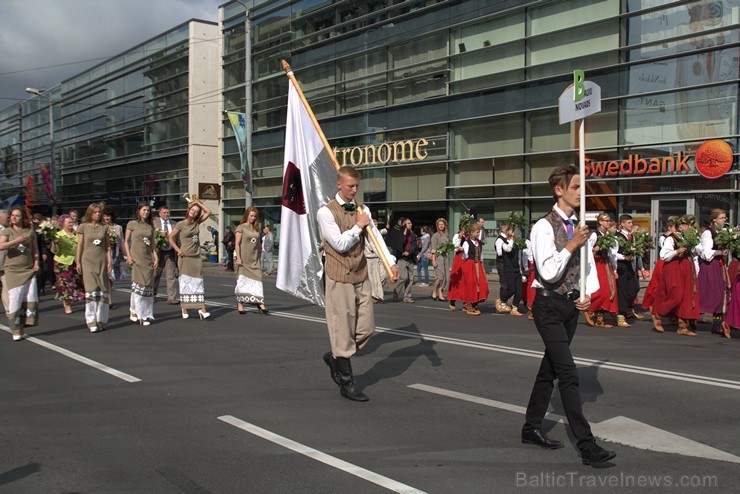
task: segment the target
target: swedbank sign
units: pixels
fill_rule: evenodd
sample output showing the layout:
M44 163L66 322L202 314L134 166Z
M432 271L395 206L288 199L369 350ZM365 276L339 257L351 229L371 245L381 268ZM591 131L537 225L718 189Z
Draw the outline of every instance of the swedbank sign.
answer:
M667 173L674 173L678 174L691 172L688 162L690 157L681 151L672 156L644 158L637 154L629 154L626 159L611 161L598 161L586 160L585 167L586 176L600 177L655 175ZM706 141L699 146L694 156L694 165L696 172L708 179L717 179L725 175L731 168L734 162L734 156L731 146L725 141L714 139Z
M624 176L655 175L665 173L679 173L683 172L687 173L691 171L688 165L688 156L679 151L675 156L644 158L638 154L628 155L626 159L610 161L598 161L586 160L585 167L585 173L587 177L592 176L609 176L607 177Z
M377 145L368 145L340 148L334 147L334 153L341 166L349 165L357 167L370 165L394 163L400 163L412 161L422 161L427 158L428 154L426 149L429 143L424 137L416 140L411 139L407 140L390 142Z

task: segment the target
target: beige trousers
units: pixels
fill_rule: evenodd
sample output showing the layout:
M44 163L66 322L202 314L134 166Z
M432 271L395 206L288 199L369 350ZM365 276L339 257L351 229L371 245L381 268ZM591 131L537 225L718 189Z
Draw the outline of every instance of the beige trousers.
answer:
M375 331L374 312L370 283L367 279L360 283L354 284L337 282L326 276L325 281L325 301L326 317L333 357L340 357L349 358L366 345Z
M154 297L157 296L160 280L164 271L166 279L167 291L167 296L168 300L179 300L178 291L179 286L178 279L177 254L173 249L168 251L158 250L159 261L158 266L155 272L154 285Z

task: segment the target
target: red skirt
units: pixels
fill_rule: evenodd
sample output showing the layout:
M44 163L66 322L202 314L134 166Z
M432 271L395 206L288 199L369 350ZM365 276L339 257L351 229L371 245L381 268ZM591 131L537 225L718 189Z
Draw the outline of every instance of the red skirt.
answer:
M662 259L659 259L655 265L652 275L652 277L645 292L641 305L643 309L653 307L663 274L663 270L665 263Z
M466 303L480 303L487 299L489 292L488 282L483 264L470 259L462 262L462 278L460 300Z
M453 258L450 274L447 298L451 301L462 300L461 296L463 277L462 267L464 262L461 254L455 254Z
M655 313L660 316L674 316L686 320L696 320L700 317L699 304L699 297L697 289L696 274L693 262L690 258L680 257L664 264L662 272L661 282L655 298L653 308Z
M527 279L524 283L523 290L522 289L523 296L523 300L526 304L531 311L532 306L536 293L536 289L532 287L532 283L534 282L535 278L535 273L534 264L528 261L527 269L528 273L527 275Z
M618 310L618 302L616 281L608 259L604 258L603 256L597 255L595 259L596 270L600 288L590 296L590 311L604 311L617 314Z

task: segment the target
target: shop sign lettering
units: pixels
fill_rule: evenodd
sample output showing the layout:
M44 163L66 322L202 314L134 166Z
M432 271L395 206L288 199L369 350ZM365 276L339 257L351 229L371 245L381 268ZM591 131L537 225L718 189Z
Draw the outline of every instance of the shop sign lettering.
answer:
M383 143L379 145L369 145L340 148L335 147L333 150L340 166L350 165L356 167L379 164L398 163L402 163L412 161L422 161L427 158L428 154L426 148L429 143L427 139L422 138L417 140L411 140L397 141L389 143Z

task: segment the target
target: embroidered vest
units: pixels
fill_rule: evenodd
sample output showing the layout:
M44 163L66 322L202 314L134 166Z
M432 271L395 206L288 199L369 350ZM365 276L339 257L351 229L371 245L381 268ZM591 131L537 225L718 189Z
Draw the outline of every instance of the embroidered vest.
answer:
M548 282L543 280L537 271L535 274L537 281L546 289L554 291L563 294L570 292L577 289L579 285L580 257L580 249L577 249L571 256L564 272L560 279L554 282ZM561 217L554 209L545 219L549 222L553 229L555 246L558 252L562 251L569 241L567 233Z
M357 243L344 253L340 253L335 250L324 240L322 244L326 256L325 271L326 276L337 282L348 283L359 283L367 279L367 262L364 255L365 237L363 233ZM345 211L343 206L334 199L325 206L330 210L339 229L343 233L353 227L356 222L356 211Z
M479 263L481 259L481 243L475 244L472 239L467 239L468 249L468 260L472 260L477 263Z
M515 243L512 249L509 253L502 249L502 255L497 257L496 262L498 271L516 272L520 272L519 252L519 248ZM501 236L498 237L505 243L514 241Z

